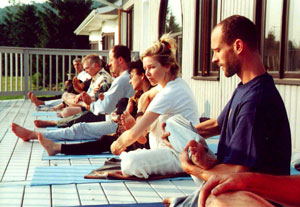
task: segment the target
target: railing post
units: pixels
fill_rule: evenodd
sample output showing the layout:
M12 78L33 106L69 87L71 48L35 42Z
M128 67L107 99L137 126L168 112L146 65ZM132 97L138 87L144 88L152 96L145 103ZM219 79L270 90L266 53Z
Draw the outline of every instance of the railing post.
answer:
M27 99L28 99L28 92L29 76L29 51L26 49L24 49L24 85L25 83L24 88L24 98Z

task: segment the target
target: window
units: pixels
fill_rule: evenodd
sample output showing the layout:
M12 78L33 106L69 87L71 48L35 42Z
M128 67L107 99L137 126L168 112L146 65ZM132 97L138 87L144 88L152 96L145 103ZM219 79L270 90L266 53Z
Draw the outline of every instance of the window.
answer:
M98 41L90 41L90 44L91 50L99 50L98 43Z
M102 38L102 46L103 50L110 50L115 44L114 38L115 34L116 33L103 33Z
M134 10L132 6L130 9L126 10L119 10L119 14L121 19L119 20L120 28L121 30L126 32L122 33L119 30L120 39L121 39L120 43L127 46L131 51L133 47L133 24Z
M179 0L169 0L171 1L165 0L167 1L161 1L160 9L159 24L159 37L166 33L171 33L174 38L175 38L177 45L177 60L180 66L182 62L182 20L181 1Z
M256 15L263 17L257 19L261 25L262 30L261 34L262 44L263 45L261 51L264 64L268 72L275 78L288 80L291 78L300 78L300 13L296 11L300 6L300 1L296 0L271 0L265 1L257 0L257 6L262 9L257 11L265 15Z
M203 77L206 79L212 77L215 81L219 76L218 67L211 63L212 55L212 51L210 47L210 42L211 32L213 28L216 24L217 18L217 0L196 0L196 26L195 57L194 79L202 79Z

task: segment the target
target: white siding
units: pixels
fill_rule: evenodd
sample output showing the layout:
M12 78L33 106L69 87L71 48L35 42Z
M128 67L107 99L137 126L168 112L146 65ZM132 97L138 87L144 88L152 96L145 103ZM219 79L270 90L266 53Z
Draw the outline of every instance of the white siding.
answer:
M300 110L297 108L300 108L300 104L299 100L300 94L300 87L298 86L284 85L277 85L277 87L280 93L285 104L289 119L291 129L292 139L293 149L299 151L300 151L300 143L299 139L300 135L300 131L299 127L300 121Z
M90 31L89 37L89 41L100 41L101 39L101 35L100 31L92 31L91 33Z
M158 39L158 24L159 16L160 0L134 0L134 28L133 37L135 41L133 47L134 51L140 51L141 54L145 49L151 45L151 43Z

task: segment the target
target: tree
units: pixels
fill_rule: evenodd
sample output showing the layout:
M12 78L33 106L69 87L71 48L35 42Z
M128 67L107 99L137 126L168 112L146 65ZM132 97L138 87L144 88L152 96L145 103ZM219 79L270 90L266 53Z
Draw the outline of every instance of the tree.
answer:
M174 33L182 31L181 30L181 29L178 23L176 23L176 18L172 13L171 11L169 15L167 15L166 26L166 32L170 32Z
M74 31L91 11L92 7L92 0L49 0L48 2L41 4L34 3L29 5L21 4L16 0L12 0L13 6L7 7L5 10L6 15L4 17L2 22L0 22L0 44L3 46L32 47L59 48L68 49L89 49L89 42L87 36L75 36Z
M65 48L74 49L72 48L81 49L88 49L89 47L88 37L76 36L74 33L74 31L80 24L91 11L92 0L81 1L83 0L50 0L48 5L46 3L43 7L45 10L38 13L41 18L42 31L43 30L40 43L40 47L55 48Z
M13 35L13 39L11 39L12 42L14 46L25 47L34 47L38 45L39 40L39 36L41 32L40 22L40 18L35 14L37 14L37 10L36 6L32 5L24 5L22 6L18 5L17 7L18 9L16 14L14 18L14 27L15 29Z

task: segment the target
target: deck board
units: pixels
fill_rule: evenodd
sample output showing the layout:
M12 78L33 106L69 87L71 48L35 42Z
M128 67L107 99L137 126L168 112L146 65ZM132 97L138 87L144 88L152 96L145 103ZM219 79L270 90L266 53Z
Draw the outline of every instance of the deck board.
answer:
M40 207L47 206L51 206L50 191L50 187L48 186L33 186L35 187L26 186L24 196L23 203L23 207L37 207L42 206Z
M196 187L192 180L174 181L154 181L146 182L137 181L110 183L98 183L78 184L39 186L30 186L34 171L37 166L59 166L82 165L95 165L100 167L107 158L74 159L64 160L41 160L44 150L37 140L25 142L15 136L11 130L11 123L14 122L32 130L39 131L46 130L34 128L33 120L41 118L46 119L54 116L32 116L36 108L29 100L14 100L12 101L0 101L0 207L15 206L29 207L52 206L68 206L127 203L138 203L159 202L168 197L185 195L194 191Z
M81 203L81 205L89 205L104 204L108 204L108 201L99 183L93 183L89 184L78 184L77 187Z

